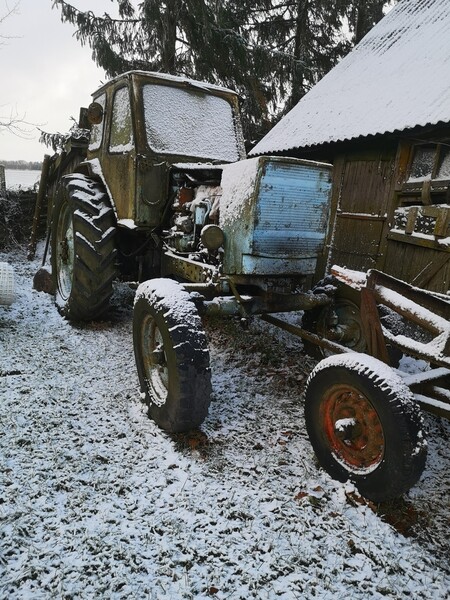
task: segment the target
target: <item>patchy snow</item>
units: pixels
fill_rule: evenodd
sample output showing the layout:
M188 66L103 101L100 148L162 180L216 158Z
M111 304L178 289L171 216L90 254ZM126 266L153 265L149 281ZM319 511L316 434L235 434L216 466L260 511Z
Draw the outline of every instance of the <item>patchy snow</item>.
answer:
M110 138L109 143L109 152L122 153L130 152L134 146L132 122L131 110L128 87L120 87L115 93L113 103Z
M170 436L159 430L144 414L134 362L131 331L133 294L126 286L118 285L109 321L73 327L58 314L50 297L31 289L32 276L40 266L39 260L29 263L18 253L0 257L16 267L18 298L11 307L0 307L1 466L0 597L9 599L100 598L197 599L244 600L316 598L325 599L443 599L449 596L450 423L428 415L429 459L421 481L400 504L376 512L350 486L333 481L318 468L305 431L301 392L313 362L302 354L299 342L267 325L255 323L244 334L233 323L206 328L210 336L213 377L213 401L201 434L194 436ZM398 531L385 521L395 522Z
M399 293L382 285L376 285L375 289L380 299L395 310L403 314L411 315L411 319L420 323L427 323L430 328L437 333L450 333L450 322L415 302L406 298Z
M135 223L134 219L124 218L122 219L118 219L117 223L119 227L121 226L130 229L136 229L137 227L136 223Z
M191 90L164 85L145 84L142 89L147 139L149 146L157 153L196 157L229 162L237 161L239 157L233 114L231 104L225 99L218 96L199 93L198 88L193 94Z
M237 162L223 167L223 171L221 184L222 188L222 195L220 207L220 221L221 225L232 225L237 222L244 212L248 208L255 193L255 188L260 162L260 158L254 158Z
M321 361L315 368L311 376L321 370L330 366L343 367L368 376L372 379L378 379L382 381L381 387L390 389L404 401L409 402L413 402L413 394L406 386L401 376L394 371L391 367L379 360L371 356L355 352L340 354L330 356Z
M149 303L158 311L161 306L167 309L166 316L170 313L178 324L185 323L195 330L198 324L198 314L193 309L190 294L183 289L179 283L167 278L155 278L140 284L136 292L135 299L135 303L141 298L146 298Z
M134 74L147 77L152 79L154 83L169 82L176 82L184 84L188 87L197 88L198 90L209 91L209 90L223 92L237 96L235 91L225 87L192 79L182 76L178 76L165 73L148 71L132 70L134 71L127 71L112 79L106 84L97 90L97 91L94 95L99 93L104 87L109 86L112 82L116 82Z

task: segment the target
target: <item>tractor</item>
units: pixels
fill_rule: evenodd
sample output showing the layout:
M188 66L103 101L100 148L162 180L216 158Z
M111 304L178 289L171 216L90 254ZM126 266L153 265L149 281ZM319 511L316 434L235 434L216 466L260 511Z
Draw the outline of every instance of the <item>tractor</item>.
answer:
M137 283L133 314L133 341L138 375L150 417L167 432L182 432L200 426L208 412L211 393L211 374L207 339L201 323L204 315L236 316L244 323L256 315L304 339L306 345L325 359L311 374L306 393L306 425L320 464L337 479L354 481L362 494L378 502L405 493L419 478L425 463L426 449L420 409L413 393L425 380L406 382L388 364L398 364L398 348L405 352L407 344L385 324L409 318L406 309L394 320L398 303L380 297L380 291L397 283L369 275L339 269L312 288L327 264L325 242L332 218L330 211L331 169L330 164L277 156L262 156L246 159L236 94L225 88L170 75L133 71L116 77L94 92L91 105L81 113L80 124L90 131L73 137L65 153L52 160L42 184L48 192L51 214L49 232L53 286L57 307L69 321L94 320L106 314L115 279ZM433 297L431 311L442 311L438 326L434 323L432 334L445 327L448 300ZM448 375L446 353L434 357L437 370L432 377L434 388ZM303 326L281 317L281 313L304 312ZM413 290L413 302L423 300Z

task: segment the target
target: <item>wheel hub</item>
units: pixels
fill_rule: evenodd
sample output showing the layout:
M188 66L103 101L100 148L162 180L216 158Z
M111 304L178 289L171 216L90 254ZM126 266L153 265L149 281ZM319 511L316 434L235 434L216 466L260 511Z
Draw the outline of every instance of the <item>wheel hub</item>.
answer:
M67 238L64 239L64 240L60 242L60 255L61 261L63 264L67 264L69 259L69 246Z
M377 412L366 396L351 385L339 384L330 388L321 405L321 418L326 438L334 456L347 470L362 474L370 472L377 468L383 459L385 442L382 425Z
M63 300L67 301L70 296L72 290L73 268L75 254L74 241L74 233L72 220L69 208L66 204L61 213L58 225L58 250L56 260L57 275L58 289Z
M164 341L161 333L153 317L147 315L142 325L141 344L141 348L146 379L152 401L156 405L161 406L166 403L169 384L169 374L166 354L164 348Z
M333 307L323 312L318 321L317 327L317 331L320 336L337 342L358 352L366 352L366 344L362 329L359 307L351 301L344 298L338 298Z

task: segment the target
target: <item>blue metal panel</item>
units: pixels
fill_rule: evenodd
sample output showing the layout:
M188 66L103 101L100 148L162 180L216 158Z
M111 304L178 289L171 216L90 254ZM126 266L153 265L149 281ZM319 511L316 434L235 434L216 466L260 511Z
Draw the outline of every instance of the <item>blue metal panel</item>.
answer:
M253 254L261 256L295 258L318 256L322 251L327 227L329 198L331 181L329 169L290 162L273 162L269 159L264 166L258 193L253 236Z

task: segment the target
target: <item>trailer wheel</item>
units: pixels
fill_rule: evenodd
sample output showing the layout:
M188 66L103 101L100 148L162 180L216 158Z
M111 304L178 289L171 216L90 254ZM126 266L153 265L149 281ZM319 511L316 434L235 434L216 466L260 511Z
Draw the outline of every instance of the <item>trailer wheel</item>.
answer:
M305 397L305 415L307 431L320 465L334 478L343 482L349 479L356 485L362 495L376 502L382 502L399 496L406 492L418 481L425 466L427 447L423 429L422 415L411 391L395 373L381 361L365 355L354 353L329 357L318 364L309 377Z
M136 296L133 317L133 340L136 363L141 389L145 396L145 400L149 407L149 415L160 428L173 433L186 431L198 427L207 416L211 394L211 377L208 345L199 314L188 292L184 291L181 285L169 279L154 279L140 284Z
M116 276L115 219L113 210L109 205L106 193L101 185L81 174L73 174L63 178L60 185L53 210L52 239L52 273L54 284L56 303L60 312L70 320L90 320L98 318L107 310L113 289L112 284Z

